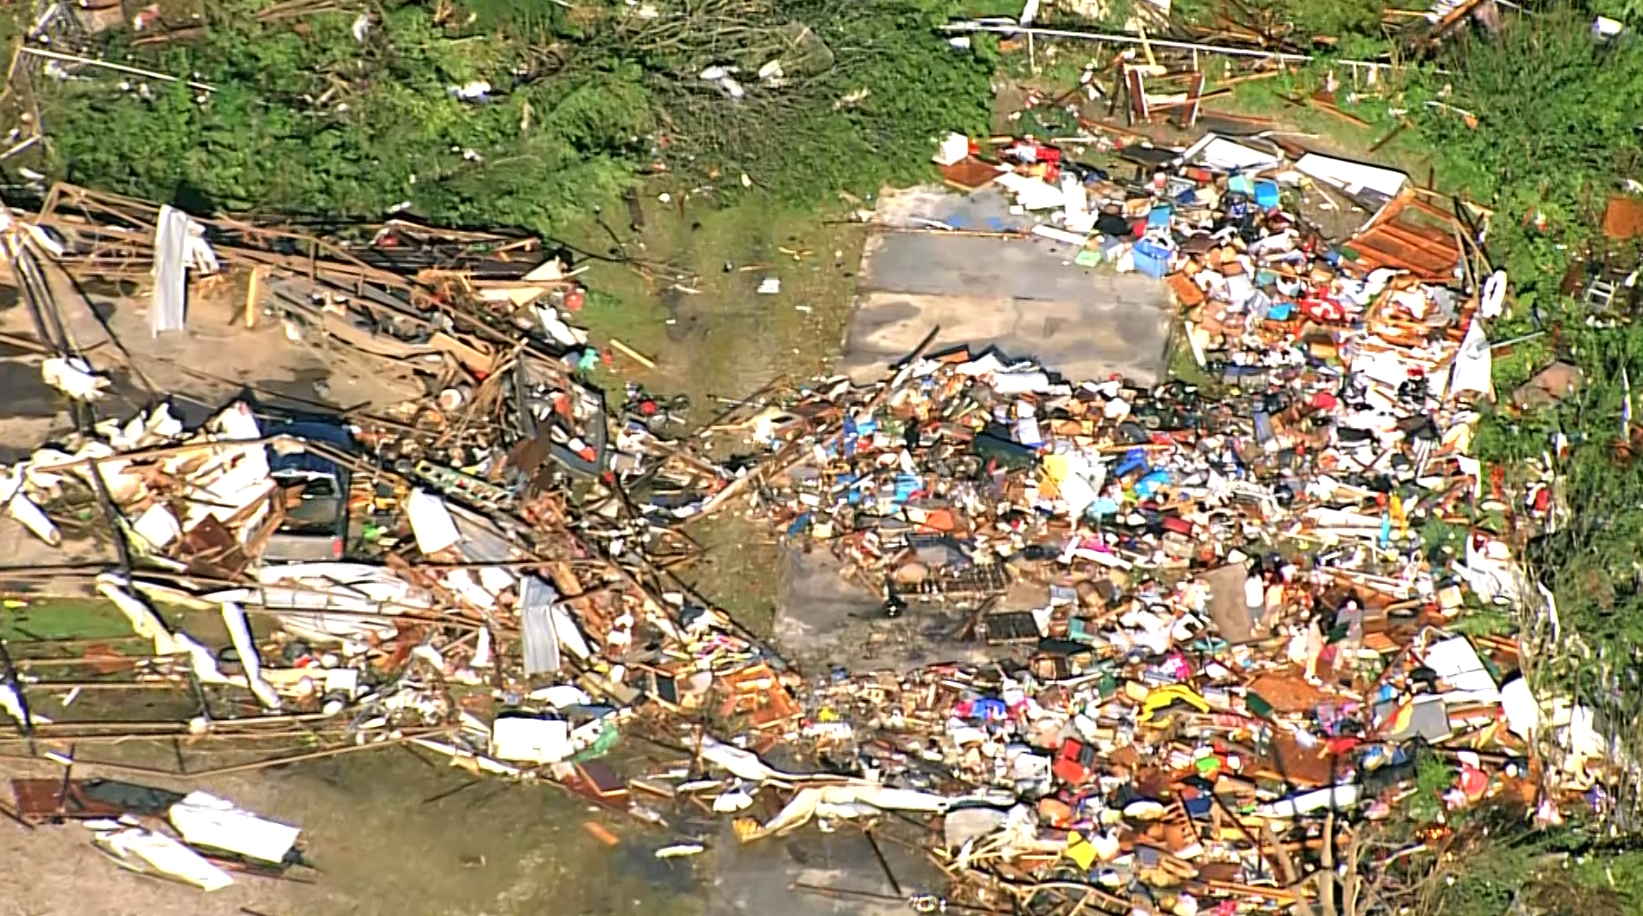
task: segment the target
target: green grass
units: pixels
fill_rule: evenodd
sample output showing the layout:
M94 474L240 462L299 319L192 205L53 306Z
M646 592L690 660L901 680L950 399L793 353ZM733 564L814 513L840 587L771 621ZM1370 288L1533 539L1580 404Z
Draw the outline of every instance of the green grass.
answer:
M775 533L764 520L748 518L739 512L725 511L691 526L690 533L704 548L704 556L681 575L695 588L742 624L762 637L770 637L781 597L782 548Z
M977 18L1006 17L1019 19L1026 6L1025 0L967 0L961 6L959 11L961 15Z
M1325 75L1322 65L1234 85L1232 93L1204 102L1207 110L1272 118L1286 131L1301 134L1300 141L1346 157L1371 160L1409 173L1416 182L1424 185L1433 163L1433 151L1421 144L1417 130L1405 129L1392 137L1399 120L1388 111L1394 105L1385 86L1360 88L1358 101L1348 100L1353 91L1348 74L1337 72L1343 86L1337 90L1335 108L1370 124L1366 128L1310 104L1294 104L1290 99L1306 98L1324 85ZM1390 136L1372 155L1368 148Z
M46 598L8 597L4 611L0 615L0 637L10 642L25 643L32 641L76 639L110 639L134 636L129 621L113 604L102 599Z
M709 202L662 203L654 187L643 199L646 223L642 232L630 232L627 207L620 203L602 207L601 215L565 234L568 242L608 260L591 260L583 281L594 292L578 318L604 352L614 337L658 363L654 371L617 352L603 380L634 379L661 393L688 393L703 421L716 412L709 398L713 395L736 398L753 392L779 373L808 377L825 370L837 355L849 315L866 230L860 225L827 224L825 208L809 212L778 206L754 193L725 208ZM766 278L780 281L780 292L771 296L755 292Z
M1207 385L1211 380L1209 374L1198 364L1186 335L1185 329L1177 322L1170 339L1167 367L1167 378L1184 381L1189 384L1201 387Z
M108 641L116 652L144 655L151 649L149 641L135 635L127 617L113 603L99 597L4 596L4 606L0 608L0 639L6 640L14 650L43 649L47 654L74 657L80 654L75 647L51 647L51 643L62 641ZM227 644L227 636L217 611L150 602L168 628L185 632L209 645Z

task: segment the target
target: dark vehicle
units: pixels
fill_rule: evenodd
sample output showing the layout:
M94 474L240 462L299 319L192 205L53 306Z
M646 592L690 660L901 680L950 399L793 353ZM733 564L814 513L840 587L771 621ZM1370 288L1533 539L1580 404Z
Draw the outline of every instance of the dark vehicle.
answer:
M341 560L344 556L350 522L349 506L351 474L347 468L315 452L280 443L269 445L271 475L280 488L285 517L263 547L263 562L307 562ZM265 424L265 436L287 435L351 454L358 450L348 428L334 422L319 420L281 421Z

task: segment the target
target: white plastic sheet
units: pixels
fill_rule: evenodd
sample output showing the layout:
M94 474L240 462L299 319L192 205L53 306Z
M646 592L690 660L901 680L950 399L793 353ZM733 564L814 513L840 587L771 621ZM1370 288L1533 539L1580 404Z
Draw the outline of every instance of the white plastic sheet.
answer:
M500 760L542 764L560 762L570 757L574 751L569 723L564 721L514 716L505 716L495 720L492 726L491 755Z
M1497 703L1500 699L1500 690L1475 649L1464 636L1455 636L1430 645L1422 656L1423 663L1434 672L1451 688L1451 692L1445 694L1445 701L1452 703Z
M272 863L282 862L295 845L301 828L268 820L237 807L230 801L196 790L171 807L167 817L186 843L239 854L254 859Z
M417 488L410 495L405 506L420 552L426 556L454 546L460 539L460 534L442 498Z
M1506 717L1509 730L1520 738L1529 739L1540 726L1540 712L1539 705L1526 680L1520 677L1506 684L1501 690L1501 704Z
M188 847L168 836L137 827L99 833L95 842L123 864L137 871L152 872L168 876L210 892L230 886L234 883L231 876Z
M1492 380L1492 364L1491 347L1478 321L1475 317L1468 325L1468 329L1457 353L1453 366L1450 389L1452 394L1473 393L1487 394L1493 391Z
M938 814L952 803L944 796L912 790L894 789L876 785L848 784L827 786L813 786L800 789L786 806L758 830L754 837L766 836L791 830L802 825L814 817L849 818L872 815L884 810L907 810Z
M1255 812L1258 817L1277 819L1291 819L1299 816L1332 808L1338 811L1354 807L1360 802L1361 792L1359 785L1348 784L1313 790L1257 807Z

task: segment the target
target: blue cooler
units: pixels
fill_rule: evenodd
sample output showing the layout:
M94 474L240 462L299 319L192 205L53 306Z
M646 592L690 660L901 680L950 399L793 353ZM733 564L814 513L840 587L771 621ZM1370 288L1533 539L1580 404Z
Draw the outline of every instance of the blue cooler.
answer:
M1133 261L1137 270L1155 279L1161 279L1169 273L1171 253L1170 249L1159 243L1147 240L1140 240L1135 243L1132 251Z

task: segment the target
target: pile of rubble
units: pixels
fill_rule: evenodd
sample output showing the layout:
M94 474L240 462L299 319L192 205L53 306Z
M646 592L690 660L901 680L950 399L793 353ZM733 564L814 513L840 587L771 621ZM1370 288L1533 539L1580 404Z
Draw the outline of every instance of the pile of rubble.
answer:
M1454 765L1459 776L1443 800L1455 808L1509 796L1551 822L1568 803L1582 807L1602 750L1585 711L1564 706L1545 715L1521 676L1517 644L1502 638L1469 639L1447 628L1469 608L1527 598L1505 539L1472 529L1468 507L1483 491L1482 468L1463 451L1475 416L1450 379L1458 347L1433 362L1345 325L1311 331L1337 355L1327 362L1305 357L1303 335L1269 329L1268 352L1287 346L1271 376L1217 399L1178 383L1141 391L1116 380L1070 384L1034 363L963 351L915 360L888 383L861 390L825 389L749 425L775 456L757 472L759 501L788 536L829 548L897 614L913 599L940 600L975 609L963 636L995 646L996 664L837 677L810 685L797 735L814 742L820 759L857 781L802 789L746 838L784 831L813 814L838 821L893 807L944 815L932 848L981 905L1031 904L1053 886L1069 905L1122 909L1140 896L1173 913L1214 905L1282 909L1306 894L1272 857L1269 846L1348 849L1350 833L1391 815L1427 753ZM1548 774L1531 741L1546 728L1562 731L1569 754ZM1460 550L1428 547L1420 531L1432 523L1469 531ZM1024 582L1045 599L1028 607L1000 603ZM1391 359L1422 368L1390 380L1374 369ZM883 795L883 784L915 794Z
M959 637L994 645L991 666L942 665L900 674L835 672L800 695L807 714L796 730L835 777L737 769L720 810L742 808L746 782L798 789L763 823L743 823L743 839L783 832L814 815L834 822L899 809L941 815L931 849L974 906L1018 910L1149 908L1176 913L1285 908L1315 892L1297 877L1341 854L1412 795L1420 762L1436 758L1454 774L1433 808L1509 800L1544 824L1603 803L1604 747L1585 708L1536 700L1513 639L1463 636L1453 625L1472 609L1542 603L1513 561L1510 531L1546 521L1549 492L1511 493L1469 453L1480 399L1492 396L1486 323L1502 312L1506 277L1473 268L1479 229L1425 201L1402 180L1376 186L1338 161L1257 159L1252 147L1212 136L1184 152L1152 156L1142 183L1067 175L1064 157L1040 146L1003 164L978 163L967 140L948 158L1009 187L1024 209L1059 209L1033 233L1080 247L1079 257L1152 272L1175 291L1205 383L1139 388L1120 379L1062 380L1051 368L994 351L915 352L891 378L864 388L825 382L739 426L769 457L708 504L744 492L792 541L829 551L896 616L922 598L974 610ZM1284 211L1285 187L1304 184L1361 196L1374 215L1352 239L1331 244ZM1103 187L1118 198L1099 209L1082 202ZM1009 604L1024 583L1038 602Z
M199 711L176 732L202 742L289 720L340 748L412 742L479 772L549 780L690 839L665 854L699 853L716 839L705 813L730 816L742 841L899 812L919 823L959 905L1014 911L1278 911L1311 893L1301 878L1411 794L1418 765L1430 757L1452 764L1451 808L1509 795L1547 821L1583 804L1603 757L1587 711L1532 696L1512 640L1461 636L1452 626L1470 608L1534 599L1504 538L1475 524L1479 504L1531 523L1545 500L1518 507L1469 453L1477 398L1490 393L1485 322L1499 312L1505 278L1478 282L1464 240L1441 252L1397 221L1422 206L1400 190L1353 241L1331 246L1301 231L1263 170L1208 142L1097 218L1068 204L1088 187L1056 186L1064 232L1093 254L1156 272L1176 290L1206 383L1140 388L1121 379L1075 380L996 351L914 352L886 378L861 388L833 379L720 422L757 453L723 465L645 419L666 406L635 390L633 417L613 417L575 374L587 341L567 324L577 293L562 262L499 239L419 239L406 227L376 233L362 248L315 242L304 259L268 230L155 214L226 261L272 270L283 319L386 358L421 365L430 395L377 416L274 417L243 401L188 429L161 405L128 422L97 421L7 470L9 513L52 542L54 517L102 511L127 555L120 571L99 571L98 586L154 650L132 677L204 687ZM993 647L993 663L804 676L671 575L659 558L690 549L679 522L723 510L744 497L792 542L830 551L898 617L916 600L941 600L972 612L961 638ZM84 195L79 218L46 217L13 250L43 249L72 268L139 237L91 220ZM5 700L20 736L47 744L104 735L106 724L44 721L27 702L58 686L8 665ZM155 611L165 604L220 612L230 645L213 648ZM668 750L666 766L627 776L602 758L627 734ZM59 387L94 405L98 369L64 347ZM1112 214L1132 236L1115 247L1100 221ZM1550 733L1564 753L1543 759L1534 740Z

